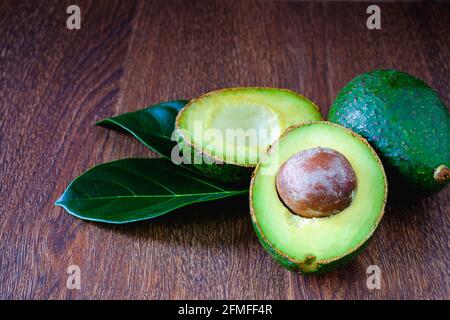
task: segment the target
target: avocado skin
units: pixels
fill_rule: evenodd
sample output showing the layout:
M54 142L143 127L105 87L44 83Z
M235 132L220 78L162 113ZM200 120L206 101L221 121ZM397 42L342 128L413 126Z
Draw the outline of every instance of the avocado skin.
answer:
M213 158L207 154L187 144L182 139L178 139L178 146L182 152L183 156L190 165L189 166L199 173L207 177L236 186L244 186L249 184L254 167L253 166L249 167L225 163L226 162L217 163L218 160ZM193 159L209 159L209 162L214 162L210 165L204 161L198 161L202 163L195 163Z
M223 163L223 164L212 165L206 164L193 164L193 167L200 173L210 178L214 179L237 186L241 186L248 185L250 181L251 177L252 171L255 167L246 167L238 166L230 164Z
M318 263L312 266L308 266L290 259L286 256L282 254L273 247L262 234L260 229L254 219L252 219L252 225L259 240L263 247L269 254L273 259L283 267L293 272L297 272L304 275L323 274L334 270L345 265L350 262L360 254L367 246L372 238L370 237L361 245L354 251L336 260L332 261L328 263Z
M342 125L365 137L381 156L382 160L415 191L427 194L440 191L449 181L438 182L433 178L434 170L440 165L450 166L450 117L447 109L436 92L423 81L403 72L395 70L375 70L358 76L349 82L339 93L329 112L328 120Z

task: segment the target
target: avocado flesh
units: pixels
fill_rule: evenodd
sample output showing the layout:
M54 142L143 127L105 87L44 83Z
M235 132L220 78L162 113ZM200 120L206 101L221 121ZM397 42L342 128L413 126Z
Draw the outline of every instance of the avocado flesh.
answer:
M316 122L298 126L288 130L269 150L267 161L259 164L253 176L250 197L253 225L263 245L276 260L286 267L306 273L311 273L325 269L330 265L352 255L368 240L376 228L383 214L387 191L387 184L383 168L379 159L371 147L360 137L343 127L326 122ZM357 178L357 189L352 202L349 207L334 215L322 218L304 218L291 212L282 202L278 196L275 186L275 177L280 166L292 156L298 152L315 147L325 147L333 149L345 156L352 166Z
M406 73L394 70L376 70L358 76L352 80L341 90L331 108L328 117L329 121L340 124L363 136L380 154L394 176L398 177L413 189L421 192L430 193L435 192L443 188L449 181L448 176L442 178L443 170L439 176L439 170L445 167L450 169L450 116L448 110L434 90L421 80Z
M323 119L318 108L313 102L290 90L270 88L230 88L209 93L191 101L188 105L186 105L177 117L176 126L180 137L179 142L180 148L185 152L189 147L192 151L185 154L195 157L207 157L216 163L212 164L200 164L195 166L208 176L212 176L227 181L241 180L244 175L249 178L251 171L256 165L271 143L276 140L285 129L294 124ZM231 134L227 136L227 129L232 129ZM246 171L243 175L239 171Z

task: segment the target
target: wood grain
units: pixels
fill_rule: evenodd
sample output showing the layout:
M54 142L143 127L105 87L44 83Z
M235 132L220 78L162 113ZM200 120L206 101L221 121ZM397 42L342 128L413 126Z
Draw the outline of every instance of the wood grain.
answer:
M76 1L82 11L82 30L71 31L66 28L66 8L72 1L21 1L5 0L0 6L0 298L65 299L114 299L127 298L150 299L412 299L449 299L449 188L432 197L417 199L391 195L385 217L366 251L347 267L323 276L305 277L286 271L273 262L260 246L251 228L246 198L193 206L151 221L122 226L112 226L78 220L53 205L68 183L86 169L101 162L127 157L150 156L149 152L131 138L93 126L94 121L165 100L195 97L210 90L232 86L271 86L289 88L300 92L320 105L324 115L341 87L355 75L376 68L397 68L423 78L439 92L446 105L450 104L449 76L450 12L448 3L382 3L382 30L369 31L365 26L367 3L238 1ZM366 267L378 264L382 271L382 289L370 291L366 286ZM73 263L81 267L82 290L66 289L66 268Z

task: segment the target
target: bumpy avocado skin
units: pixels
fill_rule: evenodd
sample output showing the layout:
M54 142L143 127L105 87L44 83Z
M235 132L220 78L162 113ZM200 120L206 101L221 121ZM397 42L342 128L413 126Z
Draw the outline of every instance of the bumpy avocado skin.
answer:
M206 164L193 164L194 168L204 175L211 178L228 183L239 186L248 185L250 180L253 167L240 167L235 165L223 163L223 164L210 165Z
M196 170L203 175L207 177L238 186L248 185L253 171L255 167L247 167L224 163L218 163L217 160L210 157L206 154L187 144L180 138L177 143L184 158L186 163L190 164L190 167ZM202 160L197 162L196 164L195 159L209 159L206 161Z
M450 118L448 110L434 90L421 80L401 71L393 70L376 70L358 76L352 80L341 90L331 108L328 116L328 120L342 125L363 136L380 154L382 159L393 171L404 179L415 190L426 193L436 192L444 187L449 181L436 181L433 176L436 168L442 164L450 168Z
M368 239L360 246L355 250L344 256L334 261L327 263L305 263L295 262L289 259L285 256L276 250L274 248L267 240L262 234L260 229L254 219L252 219L252 224L256 234L259 240L263 247L275 261L288 270L293 272L297 272L304 275L323 274L335 270L335 269L345 265L350 262L362 252L366 248L370 241L372 237Z

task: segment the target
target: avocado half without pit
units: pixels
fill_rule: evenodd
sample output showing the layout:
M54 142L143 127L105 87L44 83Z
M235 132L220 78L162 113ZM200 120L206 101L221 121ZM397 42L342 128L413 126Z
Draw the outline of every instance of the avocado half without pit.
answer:
M271 88L259 88L247 87L245 88L232 88L215 91L192 100L181 110L176 119L176 129L178 145L185 163L189 163L204 174L224 181L238 183L243 182L248 183L252 172L266 151L269 145L277 139L285 129L295 124L318 120L322 119L319 109L315 104L306 98L290 90Z
M382 217L387 195L387 182L383 167L377 155L365 139L342 126L326 122L313 122L291 127L269 148L266 158L258 164L251 181L250 200L252 223L260 241L264 247L275 260L288 269L307 274L328 271L350 260L360 252L371 237Z

